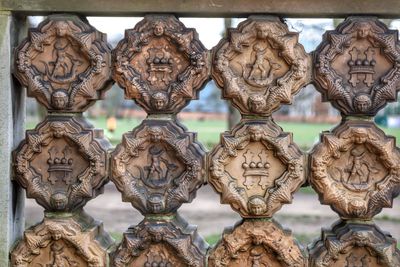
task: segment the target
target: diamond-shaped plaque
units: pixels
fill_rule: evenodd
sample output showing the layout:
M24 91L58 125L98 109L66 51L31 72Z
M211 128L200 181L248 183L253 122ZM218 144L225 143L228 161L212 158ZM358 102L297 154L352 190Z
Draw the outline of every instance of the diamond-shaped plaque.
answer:
M121 192L124 201L129 202L143 214L160 214L173 213L184 203L191 202L195 195L197 190L205 181L204 175L205 153L201 146L195 142L195 134L186 132L184 128L173 121L161 120L145 120L141 125L123 136L123 141L112 154L111 178Z
M57 116L49 116L34 129L26 132L26 138L14 152L15 178L27 191L27 196L34 199L48 211L72 211L83 207L85 203L103 191L103 185L108 181L107 166L107 150L112 146L103 136L102 130L95 129L81 117Z
M397 92L400 88L400 47L398 39L398 31L388 29L386 25L374 17L349 17L333 31L329 31L325 34L322 42L315 52L315 78L317 89L321 92L324 101L330 101L343 115L366 115L373 116L390 101L395 101L397 97Z
M271 120L242 122L230 132L223 134L221 138L221 142L211 153L209 158L210 164L210 174L209 181L216 191L221 194L221 203L229 204L243 217L270 217L286 203L291 203L293 193L306 181L303 169L304 159L303 155L299 148L293 143L291 134L282 132L282 129Z
M208 52L200 42L195 29L187 29L175 16L161 15L148 15L132 29L125 32L125 39L121 40L113 52L113 77L124 90L127 99L134 99L148 114L167 113L177 113L192 99L196 99L201 88L208 79L209 65Z
M289 32L287 26L276 17L264 17L253 16L239 24L238 29L230 29L227 38L222 39L218 45L213 49L213 64L212 75L218 86L222 89L224 98L232 101L233 105L238 108L241 114L250 115L269 116L274 111L278 109L282 103L287 104L291 103L292 97L301 88L310 82L311 72L311 59L302 46L298 41L298 33Z
M393 198L400 194L400 152L395 146L395 138L386 136L373 122L349 121L334 129L332 133L324 133L321 137L321 141L313 150L311 154L311 172L310 183L319 194L321 203L329 205L343 218L350 219L371 219L385 207L391 207Z
M65 15L51 15L36 28L29 30L29 35L16 50L15 75L22 84L27 87L28 95L35 98L51 112L82 112L96 100L101 99L106 89L108 89L111 82L111 72L110 68L111 60L111 50L106 41L106 35L99 32L92 27L75 16Z

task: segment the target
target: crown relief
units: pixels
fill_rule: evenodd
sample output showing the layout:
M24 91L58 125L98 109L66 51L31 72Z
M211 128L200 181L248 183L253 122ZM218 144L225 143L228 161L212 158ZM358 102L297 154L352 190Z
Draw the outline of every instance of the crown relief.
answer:
M27 191L27 196L34 199L48 211L72 211L83 207L87 201L97 196L102 191L102 187L107 181L107 151L111 145L102 137L102 131L93 129L87 122L80 118L68 117L48 117L34 129L26 132L26 138L14 152L15 172L15 178Z
M29 37L24 40L16 50L15 75L22 84L27 87L28 95L35 98L51 112L82 112L95 101L102 98L111 83L110 76L111 50L106 41L106 36L98 31L75 16L51 15L37 27L29 30Z
M374 17L349 17L333 31L328 31L324 36L322 42L315 52L315 78L317 89L321 92L324 101L330 101L343 115L364 115L373 116L389 102L396 100L400 75L400 47L398 43L398 31L389 30L386 25Z
M191 202L197 190L204 182L203 173L205 153L199 144L195 142L194 134L186 132L183 128L171 121L153 121L149 120L143 122L139 127L124 135L122 144L118 145L112 156L111 179L122 193L124 201L131 202L133 206L144 214L174 213L183 203Z
M289 32L287 26L275 17L262 17L252 16L240 24L237 29L229 29L227 38L222 39L218 45L213 49L213 64L212 75L218 86L223 89L223 97L231 101L234 106L239 109L240 113L246 115L254 115L269 116L283 104L291 104L292 96L298 92L301 88L309 83L311 79L311 59L298 42L298 33Z
M321 142L313 150L311 154L311 176L310 183L320 196L321 202L330 205L341 217L346 218L372 219L372 217L380 212L383 207L392 207L392 201L400 192L400 152L395 146L394 137L388 137L372 123L360 122L347 122L338 127L331 133L324 133L321 138Z
M147 16L132 29L126 30L125 39L121 40L113 52L113 79L124 89L126 98L133 99L149 114L166 113L176 113L186 106L191 99L196 99L200 90L208 79L209 65L208 52L198 39L195 29L188 29L177 19L173 16Z
M300 267L307 266L307 260L301 248L291 235L290 231L284 229L279 224L274 221L245 221L231 229L226 229L220 242L211 250L208 262L208 266L213 267L229 267L258 266L287 266Z
M210 174L209 181L216 191L221 194L221 203L229 204L243 217L270 217L286 203L291 203L292 195L305 181L303 168L304 160L302 153L292 141L290 134L283 133L279 126L269 121L241 123L230 133L222 134L221 144L212 151L209 158L210 164Z

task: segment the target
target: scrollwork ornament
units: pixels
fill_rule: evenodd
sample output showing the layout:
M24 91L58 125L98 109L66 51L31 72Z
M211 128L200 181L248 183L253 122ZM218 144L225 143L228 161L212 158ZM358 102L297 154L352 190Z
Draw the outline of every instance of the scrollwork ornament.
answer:
M34 129L26 132L26 138L14 152L15 178L22 187L26 189L28 198L33 198L48 211L71 211L80 209L91 199L102 193L103 186L108 180L107 170L108 166L107 159L107 150L112 146L103 136L102 130L93 129L91 125L81 117L59 116L49 116Z
M222 135L220 144L211 153L209 158L210 170L209 182L221 196L221 203L229 204L243 217L270 217L286 203L291 203L293 193L306 181L303 169L304 159L301 151L292 141L291 135L286 133L270 119L259 121L243 121L230 132Z
M395 101L399 90L400 72L400 47L398 39L398 31L388 29L386 25L374 17L349 17L333 31L329 31L323 36L323 41L315 51L315 64L314 73L317 89L321 92L324 101L328 101L344 115L364 115L373 116L389 102Z
M395 141L393 137L387 137L373 122L347 121L334 129L332 133L324 133L321 137L321 141L313 150L310 157L311 176L310 183L319 194L321 203L329 205L344 219L359 219L370 220L385 207L391 207L393 199L400 193L400 152L395 146Z
M298 33L289 32L288 27L276 17L251 16L245 21L239 24L238 28L229 30L227 38L222 39L218 45L213 49L213 63L212 76L222 91L224 98L231 101L241 114L250 115L269 116L283 104L290 104L294 94L311 81L311 58L305 51L302 45L298 43Z
M323 229L323 233L321 239L317 240L309 246L310 262L310 267L346 266L380 266L395 267L400 266L400 252L396 247L396 240L386 233L379 229L376 225L371 222L362 224L348 221L338 221L333 225L332 229Z
M101 33L75 16L63 15L51 15L37 27L29 30L29 37L24 40L16 50L15 59L15 75L22 84L27 87L28 95L35 98L51 112L82 112L97 100L102 98L105 92L111 85L111 50L106 41L106 35Z
M222 238L211 251L208 262L208 267L239 267L262 266L271 266L302 267L307 266L307 258L303 250L288 230L283 229L281 225L274 221L258 220L246 220L231 228L225 229Z
M194 134L186 132L183 127L172 121L145 120L141 125L123 136L123 141L112 154L111 177L117 188L122 194L123 200L129 202L143 214L165 214L174 212L184 203L190 202L195 196L197 190L204 182L205 153L202 147L196 143Z
M149 114L166 113L177 113L193 99L197 99L199 91L208 79L209 65L208 52L198 39L195 29L187 29L178 19L170 15L148 15L132 29L126 31L124 38L113 51L113 79L124 89L126 98L133 99Z
M146 219L136 226L128 229L124 234L123 241L112 256L112 266L119 267L150 266L181 267L205 267L205 256L207 249L207 245L199 236L195 227L189 225L177 214L175 218L170 219L160 218Z

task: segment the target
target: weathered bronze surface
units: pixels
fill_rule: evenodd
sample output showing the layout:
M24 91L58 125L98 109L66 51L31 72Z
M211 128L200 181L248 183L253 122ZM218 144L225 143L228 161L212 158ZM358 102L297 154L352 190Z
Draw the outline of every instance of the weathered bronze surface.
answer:
M14 152L15 178L27 191L27 196L34 199L48 211L72 211L83 207L85 203L102 192L103 186L108 180L107 168L108 164L107 150L112 146L103 136L103 130L94 129L83 117L63 116L49 116L34 129L26 132L26 138Z
M374 115L390 101L395 101L397 97L397 92L400 88L400 47L398 39L398 31L388 29L386 25L373 17L349 17L333 31L328 31L324 36L323 41L315 53L315 79L317 88L322 94L323 100L330 101L343 115Z
M360 223L340 220L333 225L331 230L324 229L322 233L322 239L318 240L309 247L310 259L310 266L315 267L339 266L354 267L395 267L400 266L400 252L396 247L396 240L392 238L389 234L382 231L374 223Z
M274 221L260 220L246 220L241 222L234 227L225 229L222 239L211 251L208 262L208 267L253 267L257 266L280 267L303 267L307 266L307 258L299 245L292 236L290 231L283 229L281 225Z
M100 223L94 220L86 214L82 213L66 215L62 213L58 218L56 214L48 214L42 222L26 230L24 234L24 239L18 243L12 252L11 257L12 267L26 267L30 266L35 267L104 267L108 266L108 255L107 251L112 243L112 239L104 232Z
M75 16L65 15L51 15L36 28L29 30L29 37L24 40L16 50L16 61L14 74L23 85L27 87L29 96L34 97L51 112L82 112L96 100L102 98L105 90L109 88L111 72L110 68L111 60L111 50L106 41L106 36Z
M242 114L268 116L282 104L291 104L292 96L310 81L311 71L311 59L305 52L303 47L298 42L298 33L289 32L286 24L282 23L277 17L262 17L253 16L239 24L238 28L229 30L228 37L222 40L213 50L213 66L212 75L218 86L223 89L223 98L233 101L231 102Z
M208 52L200 42L195 29L188 29L178 20L173 16L153 16L147 16L132 29L126 31L125 39L121 40L113 52L113 77L124 90L126 98L133 100L150 114L159 113L177 113L192 99L196 99L201 88L208 79L209 65Z
M205 257L207 249L207 244L197 234L196 227L189 225L178 214L171 219L167 219L162 217L156 218L147 218L138 225L130 228L124 234L123 240L113 256L112 262L112 266L119 267L134 267L138 266L151 267L205 267Z
M195 195L197 190L205 181L205 153L202 147L196 142L194 133L186 132L184 128L176 122L165 120L145 120L141 125L123 136L123 141L112 154L111 179L122 193L123 200L129 202L143 214L164 214L174 212L180 207L182 203L191 202Z
M243 217L270 217L286 203L291 203L292 195L305 181L305 177L303 169L304 163L304 158L301 151L292 141L292 135L282 132L281 128L270 119L254 120L243 121L231 131L222 135L220 144L210 154L210 174L209 181L216 191L221 194L221 203L227 203Z
M321 137L321 143L314 148L311 154L311 176L310 183L318 193L323 204L327 204L343 218L349 218L370 219L385 207L391 207L393 198L400 194L400 151L395 146L395 138L386 136L383 131L377 128L373 122L357 121L347 121L334 129L331 133L324 133Z

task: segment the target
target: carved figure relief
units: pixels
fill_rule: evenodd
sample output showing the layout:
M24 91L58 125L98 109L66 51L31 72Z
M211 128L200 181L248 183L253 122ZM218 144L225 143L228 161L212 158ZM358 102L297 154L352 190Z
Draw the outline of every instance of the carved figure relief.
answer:
M375 224L359 224L342 221L337 221L331 230L324 229L322 239L318 240L309 248L310 258L310 266L315 267L340 266L351 267L394 267L400 265L400 252L396 247L396 240L386 233L381 231Z
M171 121L159 121L145 120L139 127L124 135L122 144L117 147L112 156L112 179L123 196L124 201L131 202L133 206L144 214L174 213L182 203L191 202L197 190L204 182L204 151L195 141L194 133L187 133L184 128Z
M95 197L102 192L102 187L107 181L107 151L111 146L107 140L103 138L102 131L93 129L91 125L80 117L58 117L49 116L33 130L27 131L26 138L14 152L15 172L15 178L27 191L27 196L34 199L48 211L69 211L76 210L84 206L87 201Z
M16 50L16 66L15 75L22 84L27 87L29 96L34 97L51 112L82 112L97 99L101 99L105 91L111 83L110 77L111 51L104 34L97 31L91 26L83 22L77 16L51 15L36 28L29 31L29 35Z
M311 154L311 178L310 183L320 196L321 203L330 205L342 218L349 218L370 219L384 208L392 206L392 199L400 193L400 152L396 149L394 138L388 137L372 123L349 121L334 129L332 133L324 133L321 138L321 143L316 146Z
M282 132L281 128L268 119L261 121L254 121L242 122L229 133L223 134L221 140L221 144L210 153L210 176L209 181L216 191L221 194L221 203L230 204L235 211L239 212L242 217L270 217L286 203L291 203L292 195L305 181L303 169L304 159L301 151L292 141L291 135Z
M232 103L242 114L268 116L278 109L282 103L286 104L291 103L292 96L310 81L311 71L311 60L302 47L298 42L298 34L289 31L286 25L275 17L264 17L252 16L245 21L239 24L238 28L229 30L228 37L222 40L213 50L213 66L212 75L218 86L223 89L223 98L233 101Z
M133 99L149 114L160 113L177 113L192 99L196 99L199 91L208 79L209 65L207 51L198 39L195 29L188 29L177 19L173 16L147 16L132 29L126 31L125 38L121 41L113 52L113 77L124 90L126 98Z
M237 225L232 229L225 229L222 239L210 253L208 264L211 267L283 267L302 267L307 266L307 259L299 246L291 235L290 231L284 230L279 224L274 221L250 221L246 220Z
M205 256L207 249L206 243L198 236L195 227L188 225L179 215L171 220L155 219L146 219L137 226L131 228L125 233L122 242L113 255L112 266L119 267L132 267L136 266L153 267L205 267Z
M315 77L317 88L323 96L323 101L330 101L343 115L374 115L390 101L395 101L399 87L398 83L400 79L400 49L397 31L389 30L385 24L373 17L349 17L333 31L328 31L324 36L323 41L316 51L315 58Z
M107 267L107 246L111 245L110 238L101 230L102 226L97 223L82 226L77 219L73 217L67 218L45 218L43 222L25 231L23 240L19 242L12 252L11 257L11 261L12 267L26 267L30 266L45 267ZM101 244L96 241L96 237L103 238L103 243ZM94 220L90 218L86 221Z

